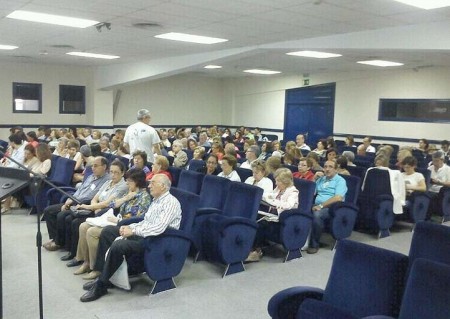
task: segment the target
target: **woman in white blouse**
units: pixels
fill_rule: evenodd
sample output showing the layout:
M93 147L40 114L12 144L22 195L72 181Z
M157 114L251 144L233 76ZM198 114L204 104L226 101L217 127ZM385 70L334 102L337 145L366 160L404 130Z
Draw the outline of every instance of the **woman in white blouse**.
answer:
M222 168L222 172L218 174L219 177L223 177L233 181L241 182L240 176L238 174L235 170L237 166L237 159L234 157L230 155L224 155L222 159L221 168Z
M247 178L245 181L246 184L254 185L259 187L263 189L265 194L271 193L273 190L273 184L272 180L267 177L266 176L266 170L264 161L260 160L255 160L257 161L252 162L251 167L253 174L253 176Z
M427 188L426 187L425 179L423 174L414 171L417 166L417 159L412 156L408 156L403 159L402 163L402 167L404 171L402 174L405 182L405 186L407 194L408 195L415 191L425 192Z
M255 243L255 248L249 255L246 261L251 262L259 261L263 255L261 247L264 240L264 234L267 228L271 227L270 223L278 222L278 216L287 210L297 208L299 204L299 192L294 185L292 171L286 168L279 168L274 175L276 184L276 188L272 192L263 195L263 200L270 205L269 211L272 215L259 222L259 229L258 227Z

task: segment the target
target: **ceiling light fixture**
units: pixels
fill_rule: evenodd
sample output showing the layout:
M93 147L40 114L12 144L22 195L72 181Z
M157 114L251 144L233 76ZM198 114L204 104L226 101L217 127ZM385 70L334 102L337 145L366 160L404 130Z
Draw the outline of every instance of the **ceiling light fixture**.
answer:
M215 65L207 65L203 67L206 69L221 69L222 67L223 66Z
M401 63L389 61L381 60L368 60L366 61L359 61L356 63L363 64L377 66L382 67L401 66L405 64Z
M68 52L67 55L77 56L93 58L106 59L116 59L120 58L120 56L108 55L91 53L83 52Z
M17 10L6 16L9 18L28 21L67 26L80 28L84 28L95 25L99 23L98 21L76 18L64 16L33 12L27 11Z
M6 45L0 45L0 50L13 50L18 48L18 46Z
M179 41L195 43L206 44L214 44L228 41L229 40L225 39L209 37L195 35L180 33L171 32L169 33L168 33L157 35L154 37L165 39Z
M292 52L286 53L287 55L298 56L304 57L317 58L321 59L339 57L343 55L339 54L331 53L316 51L295 51L297 52Z
M245 70L242 72L256 74L266 75L270 75L282 73L279 71L268 70L260 69L247 69L249 70Z
M450 1L448 0L393 0L395 1L403 3L409 5L428 10L450 6Z

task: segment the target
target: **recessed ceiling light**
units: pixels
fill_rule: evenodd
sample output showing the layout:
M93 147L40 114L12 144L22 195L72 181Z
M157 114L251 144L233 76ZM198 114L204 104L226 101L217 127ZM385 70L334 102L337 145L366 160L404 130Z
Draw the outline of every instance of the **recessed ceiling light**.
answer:
M18 46L6 45L0 45L0 50L13 50L18 48Z
M279 71L268 70L258 69L247 69L249 70L244 70L243 72L255 74L270 75L282 73Z
M195 35L180 33L179 33L172 32L168 33L157 35L154 37L165 39L179 41L195 43L206 44L212 44L224 42L228 41L229 40L225 39L209 37Z
M324 52L314 51L295 51L297 52L293 52L285 53L288 55L299 56L303 57L320 58L320 59L329 58L339 57L343 55L339 54L337 54Z
M448 0L395 0L395 1L403 3L409 5L417 7L423 9L427 9L425 10L440 8L450 6L450 1Z
M91 53L83 52L69 52L65 54L76 56L86 57L104 59L115 59L120 58L120 56L108 55Z
M369 60L365 61L358 61L357 63L369 65L384 67L397 66L401 66L405 64L401 63L395 62L390 61L378 60Z
M64 16L41 13L27 11L17 10L6 16L10 18L21 20L37 22L66 26L81 28L85 28L99 23L98 21L69 17Z
M203 67L206 69L221 69L222 67L223 66L215 65L207 65Z

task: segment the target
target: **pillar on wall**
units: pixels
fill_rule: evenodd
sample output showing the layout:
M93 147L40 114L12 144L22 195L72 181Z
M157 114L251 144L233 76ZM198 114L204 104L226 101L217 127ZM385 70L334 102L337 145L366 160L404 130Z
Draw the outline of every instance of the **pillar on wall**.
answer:
M114 124L113 119L113 114L114 94L113 90L107 91L100 90L96 90L94 93L93 106L91 116L92 114L92 125L95 127L101 127L101 131L107 132L111 132Z

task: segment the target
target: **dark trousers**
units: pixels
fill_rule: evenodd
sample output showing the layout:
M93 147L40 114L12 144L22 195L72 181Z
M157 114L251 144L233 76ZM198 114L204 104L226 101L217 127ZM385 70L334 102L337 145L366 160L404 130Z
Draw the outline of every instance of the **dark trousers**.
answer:
M85 221L87 217L74 217L71 215L69 215L65 217L65 249L69 251L71 255L75 257L75 256L77 252L77 248L79 237L79 226Z
M51 205L44 209L44 216L48 230L49 238L54 240L56 243L57 233L57 216L60 211L61 213L61 210L63 206L63 204L54 204L56 205Z
M105 261L105 256L107 251L110 247L116 238L120 236L119 231L119 226L107 226L103 228L103 229L100 235L95 265L94 270L102 272L104 267Z
M66 240L67 238L66 233L67 229L66 224L66 218L71 216L72 211L70 210L66 210L59 212L57 215L57 231L55 241L55 243L66 248ZM69 230L70 232L70 227Z
M144 238L139 236L131 236L126 239L118 240L114 241L111 246L107 257L103 267L101 275L99 279L102 283L106 285L109 281L109 280L121 265L123 261L123 257L127 258L135 254L144 255L144 248L142 242Z
M313 219L310 237L309 246L309 247L314 248L319 248L321 235L325 227L325 223L330 219L329 210L328 208L321 208L323 209L317 211L313 211Z
M434 212L434 214L442 216L443 215L442 208L443 196L442 192L437 193L428 191L427 193L430 197L430 203L426 218L426 220L429 220L433 214Z

